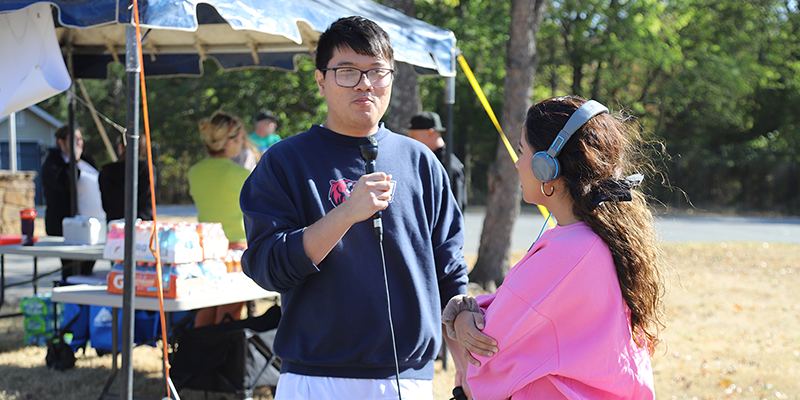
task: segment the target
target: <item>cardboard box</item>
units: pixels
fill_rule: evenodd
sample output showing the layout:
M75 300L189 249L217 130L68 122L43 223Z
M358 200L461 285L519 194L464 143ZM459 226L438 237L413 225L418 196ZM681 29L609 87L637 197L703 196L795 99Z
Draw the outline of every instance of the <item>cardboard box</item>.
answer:
M164 298L169 298L174 299L188 296L193 292L203 291L207 289L206 280L202 277L198 277L182 278L175 274L165 272L163 286ZM135 295L149 297L158 297L157 274L154 272L137 272L135 274ZM123 283L124 271L112 269L108 275L107 293L123 294Z

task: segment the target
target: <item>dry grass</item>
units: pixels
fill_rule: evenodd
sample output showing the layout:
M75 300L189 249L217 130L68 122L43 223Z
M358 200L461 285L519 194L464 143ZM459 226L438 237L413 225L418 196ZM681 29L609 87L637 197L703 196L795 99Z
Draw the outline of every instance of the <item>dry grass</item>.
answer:
M662 399L800 399L800 301L796 292L800 279L800 245L756 243L717 243L704 244L670 245L667 249L676 271L670 278L666 302L667 328L664 332L665 345L661 347L653 360L657 392Z
M666 249L675 270L667 276L666 317L667 328L663 333L664 340L653 359L657 394L660 399L800 399L800 303L794 291L800 282L800 245L749 243L712 243L708 244L667 244ZM44 365L44 348L22 346L21 318L0 319L0 400L38 399L36 400L96 398L108 374L111 364L111 356L97 357L91 349L87 355L80 354L75 369L63 372L49 370ZM134 391L136 395L162 397L165 392L160 370L160 349L140 347L134 350ZM450 399L454 370L444 371L437 361L434 399ZM205 393L186 390L180 393L183 399L205 399ZM255 399L272 399L267 389L256 393ZM217 393L207 397L213 399L236 397ZM515 253L512 258L519 259L523 254ZM12 312L8 307L2 313Z

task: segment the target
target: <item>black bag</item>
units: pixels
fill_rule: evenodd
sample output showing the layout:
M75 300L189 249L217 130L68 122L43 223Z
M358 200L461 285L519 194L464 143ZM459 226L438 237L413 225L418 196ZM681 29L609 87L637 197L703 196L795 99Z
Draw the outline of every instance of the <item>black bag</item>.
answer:
M177 338L177 350L170 355L171 377L177 389L186 388L200 390L234 393L251 397L253 388L265 386L275 388L280 374L280 359L275 356L272 347L274 336L281 314L279 306L274 306L261 316L233 322L207 326L186 330Z
M452 392L454 396L449 400L468 400L462 386L458 386L454 388Z
M47 343L46 366L61 371L69 369L74 367L76 360L75 356L71 347L60 338L50 338Z
M79 318L80 314L73 317L70 321L59 330L55 331L52 338L48 339L47 344L47 352L45 360L47 367L60 371L66 370L74 367L76 360L73 349L64 340L64 335L69 329Z

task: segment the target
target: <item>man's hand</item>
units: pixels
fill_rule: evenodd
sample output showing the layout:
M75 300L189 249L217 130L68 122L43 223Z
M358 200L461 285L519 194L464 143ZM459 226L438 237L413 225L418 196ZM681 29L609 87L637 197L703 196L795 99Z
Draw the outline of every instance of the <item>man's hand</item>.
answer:
M391 176L383 172L376 172L371 174L361 176L352 189L349 197L340 205L349 217L353 224L355 223L366 220L379 211L385 210L388 206L392 189Z
M381 172L376 172L371 174L361 176L352 189L349 198L313 224L306 228L303 234L303 243L306 254L315 265L319 264L329 253L350 228L354 224L368 219L378 211L387 209L392 187L391 176Z
M454 328L456 333L459 346L466 360L471 363L477 366L481 365L479 361L473 357L472 353L490 357L498 352L497 343L494 339L484 334L482 331L485 327L485 322L484 317L481 313L468 311L462 311L457 316L454 322Z

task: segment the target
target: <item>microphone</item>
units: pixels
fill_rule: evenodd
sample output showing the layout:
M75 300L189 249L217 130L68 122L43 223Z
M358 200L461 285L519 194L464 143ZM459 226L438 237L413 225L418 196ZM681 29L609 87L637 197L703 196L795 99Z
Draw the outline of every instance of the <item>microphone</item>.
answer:
M361 157L366 163L366 173L368 174L376 172L376 160L378 153L378 146L377 141L374 137L370 136L361 138L359 142L359 148ZM382 219L381 221L382 211L378 211L372 216L375 232L377 237L382 243L383 232Z

